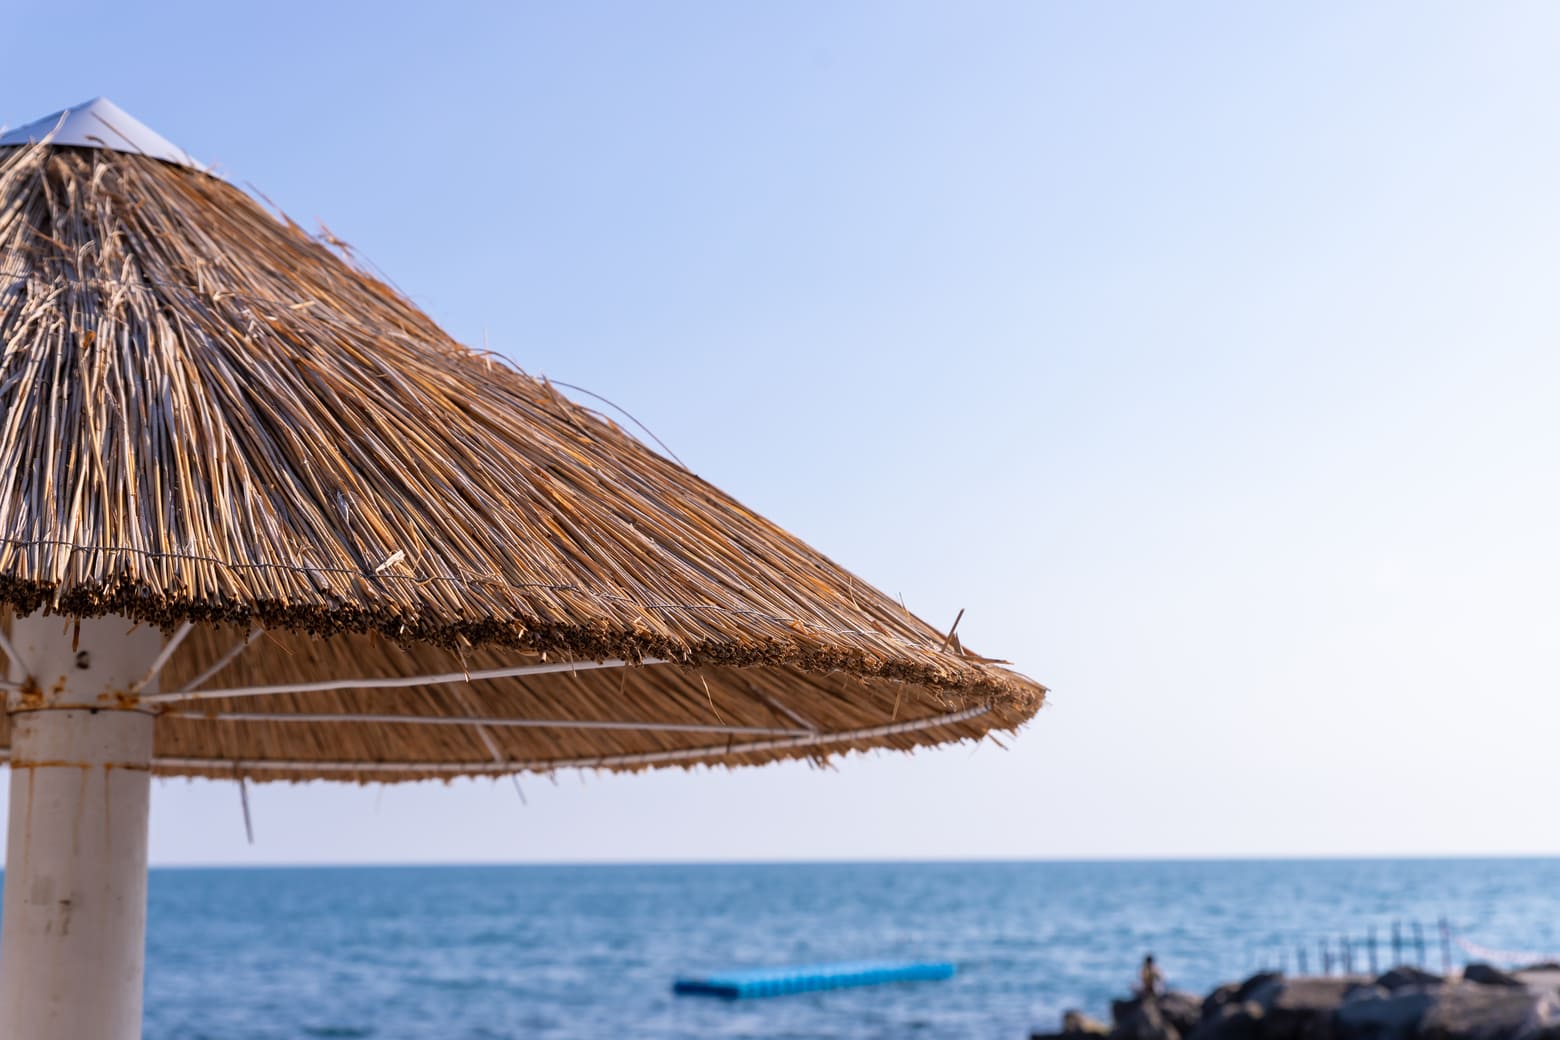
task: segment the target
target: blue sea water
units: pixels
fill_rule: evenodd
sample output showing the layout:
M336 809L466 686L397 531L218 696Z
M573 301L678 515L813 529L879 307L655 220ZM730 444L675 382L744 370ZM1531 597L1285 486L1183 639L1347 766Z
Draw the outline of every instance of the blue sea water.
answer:
M503 1040L510 1038L1024 1038L1033 1026L1055 1027L1063 1008L1078 1006L1099 1015L1128 987L1142 953L1153 950L1175 987L1198 991L1283 958L1292 968L1304 943L1315 969L1320 943L1376 929L1383 962L1392 921L1421 923L1431 968L1443 956L1434 923L1444 915L1457 933L1494 948L1560 952L1560 860L863 864L154 870L151 877L146 1040L302 1040L308 1038ZM735 1002L672 995L678 973L743 966L877 958L951 959L960 967L955 979Z

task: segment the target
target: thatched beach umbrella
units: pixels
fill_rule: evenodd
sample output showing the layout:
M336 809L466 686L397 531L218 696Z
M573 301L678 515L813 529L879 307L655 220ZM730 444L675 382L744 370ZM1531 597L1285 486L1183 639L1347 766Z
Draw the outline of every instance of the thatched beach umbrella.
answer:
M0 736L13 768L0 966L0 1036L125 1038L139 1035L149 775L290 780L386 781L583 768L751 764L870 748L908 749L1014 729L1038 709L1044 688L971 652L790 535L548 385L451 339L403 297L211 172L109 103L99 99L0 136L0 649L9 660L8 711Z

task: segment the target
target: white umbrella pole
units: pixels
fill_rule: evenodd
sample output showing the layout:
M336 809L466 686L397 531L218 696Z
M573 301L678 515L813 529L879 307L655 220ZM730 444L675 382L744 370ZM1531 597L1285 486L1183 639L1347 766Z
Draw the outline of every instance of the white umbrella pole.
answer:
M154 668L164 641L156 630L115 617L82 621L34 616L13 621L11 679L24 687L7 695L11 727L11 776L0 951L0 1037L34 1040L137 1040L141 1033L147 878L147 833L154 717L134 708L133 692Z

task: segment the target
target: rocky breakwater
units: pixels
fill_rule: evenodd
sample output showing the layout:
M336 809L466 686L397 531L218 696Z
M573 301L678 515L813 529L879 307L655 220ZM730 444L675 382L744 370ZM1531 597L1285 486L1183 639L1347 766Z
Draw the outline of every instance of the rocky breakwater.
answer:
M1479 964L1468 966L1462 974L1444 977L1404 966L1377 977L1288 977L1273 972L1222 986L1203 998L1176 992L1113 1002L1110 1027L1073 1010L1064 1015L1061 1033L1032 1033L1032 1040L1363 1040L1560 1040L1560 965L1540 965L1510 973Z

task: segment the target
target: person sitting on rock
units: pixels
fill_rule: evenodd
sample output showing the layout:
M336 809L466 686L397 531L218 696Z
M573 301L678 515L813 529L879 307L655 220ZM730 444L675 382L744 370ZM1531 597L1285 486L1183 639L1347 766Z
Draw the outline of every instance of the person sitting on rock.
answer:
M1146 998L1158 997L1163 991L1164 978L1163 974L1157 966L1152 954L1148 954L1144 958L1140 971L1140 982L1136 992L1139 997Z

